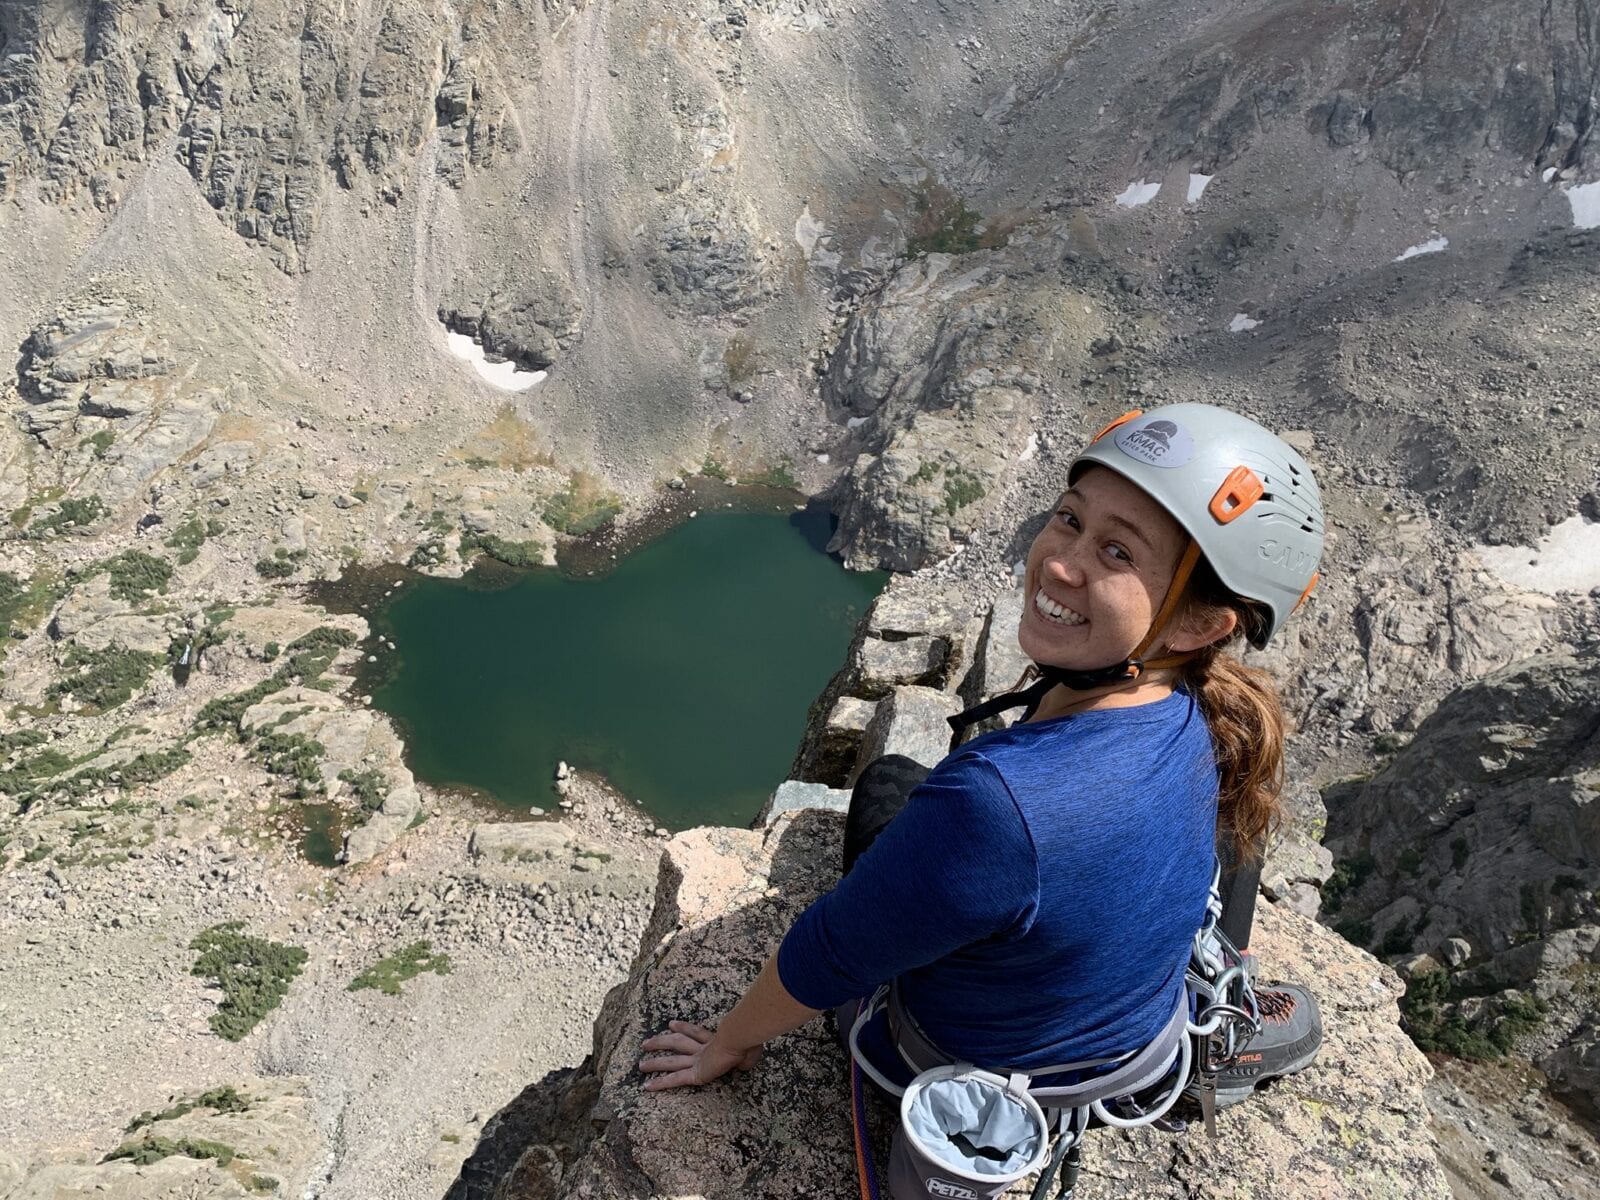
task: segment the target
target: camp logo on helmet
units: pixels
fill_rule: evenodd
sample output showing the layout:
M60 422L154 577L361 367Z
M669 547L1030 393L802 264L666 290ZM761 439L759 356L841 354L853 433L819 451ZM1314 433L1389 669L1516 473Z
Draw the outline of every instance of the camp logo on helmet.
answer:
M1259 545L1258 553L1263 560L1294 578L1303 578L1316 563L1316 556L1305 549L1277 539L1269 539Z
M929 1177L925 1184L926 1191L932 1196L947 1197L953 1200L977 1200L977 1193L968 1187L937 1177Z
M1171 419L1157 418L1138 424L1130 423L1116 434L1114 444L1127 456L1148 465L1169 469L1183 466L1191 460L1195 451L1194 437Z

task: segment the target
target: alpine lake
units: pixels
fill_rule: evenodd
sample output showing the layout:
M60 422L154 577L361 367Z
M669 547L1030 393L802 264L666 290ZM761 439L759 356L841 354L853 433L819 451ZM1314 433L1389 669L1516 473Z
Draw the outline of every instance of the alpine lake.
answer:
M662 825L675 831L703 824L748 825L787 773L799 745L809 708L841 665L856 626L888 579L885 572L850 572L824 551L833 519L820 504L798 509L795 493L696 480L623 543L603 533L562 546L555 568L518 569L481 557L460 580L427 576L397 566L352 568L337 581L312 586L311 597L331 611L359 612L371 626L354 690L393 718L407 746L407 764L418 781L473 797L509 816L554 807L557 763L600 775ZM331 866L342 839L340 808L330 803L302 806L303 851L310 860Z

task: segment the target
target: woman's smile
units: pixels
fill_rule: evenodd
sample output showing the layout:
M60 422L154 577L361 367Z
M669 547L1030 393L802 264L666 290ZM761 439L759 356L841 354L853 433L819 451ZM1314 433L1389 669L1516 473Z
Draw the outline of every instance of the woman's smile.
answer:
M1087 623L1087 618L1081 614L1050 598L1041 587L1035 592L1034 607L1045 619L1053 623L1063 625L1081 625Z
M1180 526L1150 497L1124 477L1098 466L1085 470L1063 497L1031 546L1024 575L1029 598L1017 633L1022 650L1037 663L1079 670L1096 670L1125 660L1148 631L1167 589L1186 538Z

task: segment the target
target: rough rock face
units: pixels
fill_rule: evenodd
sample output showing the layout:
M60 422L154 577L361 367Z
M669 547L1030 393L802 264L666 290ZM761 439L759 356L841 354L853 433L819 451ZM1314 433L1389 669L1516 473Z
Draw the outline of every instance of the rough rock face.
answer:
M1329 840L1343 859L1348 891L1336 896L1339 927L1396 957L1420 952L1430 959L1407 964L1413 975L1448 972L1445 1009L1469 1027L1489 1032L1513 1013L1527 1018L1522 1043L1559 1088L1577 1091L1600 1103L1596 975L1600 968L1600 827L1595 814L1600 785L1600 662L1554 655L1512 665L1458 691L1424 722L1413 740L1371 781L1329 801ZM1530 996L1544 1010L1534 1015L1525 1006Z
M583 1123L544 1088L535 1087L497 1119L523 1141L514 1155L489 1132L452 1193L452 1200L491 1195L576 1198L847 1196L854 1187L844 1056L823 1019L773 1043L754 1072L706 1089L645 1096L635 1067L641 1041L672 1018L711 1019L731 1006L801 908L834 880L843 820L838 813L811 811L781 818L765 831L693 830L667 844L655 909L630 979L611 994L596 1026L594 1056L576 1080L562 1081L556 1096L594 1098L592 1141L573 1144ZM1313 982L1323 1009L1328 1037L1316 1066L1220 1116L1220 1139L1212 1143L1196 1121L1185 1134L1094 1132L1087 1146L1082 1194L1088 1197L1185 1197L1213 1192L1220 1171L1242 1195L1449 1196L1431 1147L1421 1092L1432 1071L1395 1024L1399 979L1369 957L1298 915L1269 905L1259 914L1255 945L1272 975ZM478 1167L490 1159L515 1164L496 1188ZM543 1123L518 1120L518 1104L543 1115ZM874 1128L886 1134L885 1112L879 1109Z
M175 376L178 366L162 337L148 329L143 318L124 298L90 296L69 304L35 328L23 346L16 384L22 403L16 415L20 428L53 455L61 478L72 482L80 495L94 494L112 508L132 498L157 474L203 443L231 404L221 389L201 387Z
M42 176L49 196L66 201L87 188L97 208L115 208L135 165L170 145L213 207L243 237L263 244L289 269L301 269L317 228L323 193L334 179L348 189L369 176L375 196L392 201L404 190L411 160L435 125L444 130L440 174L458 185L469 166L487 165L501 151L519 146L494 66L484 64L479 46L494 33L496 9L480 10L463 28L439 6L382 2L337 9L315 0L267 0L218 6L198 0L172 5L135 1L95 10L75 30L42 2L7 4L0 35L7 56L0 96L0 191L11 192L30 176Z
M1096 330L1068 289L1041 280L1026 290L1001 286L1015 265L1004 260L965 266L949 255L931 254L900 269L850 323L830 365L824 396L845 420L866 424L860 432L877 448L857 459L837 501L840 525L830 546L853 564L912 571L950 552L994 512L1017 457L1032 454L1031 427L1035 411L1030 396L1040 388L1043 373L1057 374L1061 361L1084 356Z
M420 797L413 778L403 759L404 745L385 721L364 710L352 710L339 698L314 688L290 687L274 693L246 710L239 721L244 734L270 733L308 738L323 748L318 767L329 795L336 796L344 789L341 777L375 770L382 778L382 803L346 835L342 860L351 864L367 861L401 835L420 811Z

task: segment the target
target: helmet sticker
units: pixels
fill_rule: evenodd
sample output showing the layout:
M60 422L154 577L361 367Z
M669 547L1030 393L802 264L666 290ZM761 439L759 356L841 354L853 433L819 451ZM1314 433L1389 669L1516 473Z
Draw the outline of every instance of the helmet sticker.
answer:
M1148 465L1168 469L1182 467L1190 461L1196 451L1193 437L1177 423L1167 418L1157 418L1138 424L1130 423L1117 432L1114 444L1127 456Z

